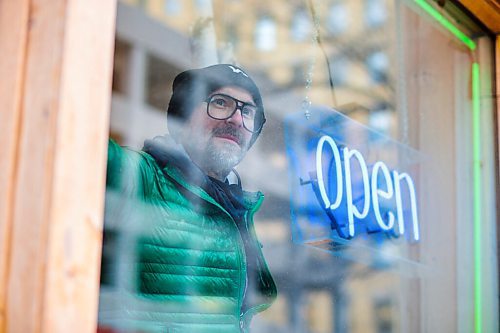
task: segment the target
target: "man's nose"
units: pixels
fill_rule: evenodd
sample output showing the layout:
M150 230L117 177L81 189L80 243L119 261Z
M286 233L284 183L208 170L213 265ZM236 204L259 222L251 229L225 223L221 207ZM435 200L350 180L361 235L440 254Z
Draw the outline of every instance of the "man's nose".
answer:
M227 119L226 121L231 123L239 127L242 127L243 123L242 110L239 106L235 111L232 116Z

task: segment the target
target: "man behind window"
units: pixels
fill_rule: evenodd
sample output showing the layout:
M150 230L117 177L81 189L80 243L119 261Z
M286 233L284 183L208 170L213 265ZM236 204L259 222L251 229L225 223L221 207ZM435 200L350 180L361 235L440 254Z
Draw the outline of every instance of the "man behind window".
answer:
M145 141L143 151L137 152L119 146L111 140L108 153L106 222L119 226L133 236L122 237L122 250L131 256L120 267L129 267L137 283L127 284L121 289L116 312L100 309L100 326L148 332L166 332L175 333L210 332L217 333L246 332L253 315L268 308L276 296L276 287L261 251L253 225L253 216L263 202L263 194L243 191L239 179L237 184L229 184L227 177L244 157L260 134L265 123L264 108L259 90L247 73L233 65L222 64L183 72L174 79L173 92L168 109L168 125L171 134ZM174 128L173 114L186 121L182 128Z

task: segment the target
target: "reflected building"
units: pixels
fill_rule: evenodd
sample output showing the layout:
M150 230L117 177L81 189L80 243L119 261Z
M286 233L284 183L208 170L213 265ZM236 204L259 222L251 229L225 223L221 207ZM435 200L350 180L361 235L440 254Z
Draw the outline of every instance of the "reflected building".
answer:
M167 132L166 111L175 74L195 65L196 41L203 40L203 25L212 23L216 38L215 48L221 62L235 62L243 66L255 79L263 95L268 121L262 135L238 169L248 190L262 190L267 197L256 217L257 234L264 245L263 251L278 285L279 293L276 303L252 321L253 332L312 332L316 333L339 332L397 332L401 330L400 279L397 273L380 269L383 265L363 265L292 242L287 165L283 132L283 119L289 113L306 110L305 101L334 107L361 122L392 136L397 134L395 81L396 73L395 49L396 41L393 2L384 0L316 1L313 17L306 1L272 1L216 0L212 1L150 0L124 0L118 2L110 136L121 144L140 149L145 139ZM126 271L120 270L120 250L124 230L119 226L106 223L100 314L100 322L105 325L113 315L111 309L124 300L118 296ZM213 22L205 21L207 13L213 13Z

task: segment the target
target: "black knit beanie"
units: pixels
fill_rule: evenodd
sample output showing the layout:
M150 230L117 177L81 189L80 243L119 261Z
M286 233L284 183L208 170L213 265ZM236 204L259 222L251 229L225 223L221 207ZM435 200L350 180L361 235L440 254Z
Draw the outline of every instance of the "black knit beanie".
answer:
M259 110L257 116L262 118L257 120L265 123L264 109L261 95L259 89L249 75L240 68L234 65L228 64L218 64L203 68L187 70L177 75L174 80L172 88L172 96L170 100L167 112L167 117L169 132L175 137L177 136L175 130L171 125L171 118L176 117L185 120L189 119L191 113L198 104L204 101L213 92L225 86L234 86L239 87L249 92L253 99ZM254 143L262 130L262 126L260 131L252 135L250 146Z

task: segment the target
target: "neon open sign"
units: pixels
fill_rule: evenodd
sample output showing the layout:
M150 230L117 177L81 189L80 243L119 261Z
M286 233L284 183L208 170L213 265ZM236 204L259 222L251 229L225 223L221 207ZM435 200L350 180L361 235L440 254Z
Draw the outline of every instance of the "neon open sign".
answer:
M387 242L398 245L401 255L405 256L405 239L412 243L418 242L421 238L422 231L419 219L418 190L416 179L419 175L420 165L423 156L411 148L395 141L360 124L332 109L312 106L310 119L305 118L302 111L287 116L285 123L285 138L289 167L292 231L294 241L319 247L332 251L343 249L348 244L364 251L371 249L378 250Z
M416 193L414 184L410 175L395 170L391 171L384 162L380 161L375 162L370 171L363 156L359 151L347 147L339 148L335 141L332 137L325 135L319 139L316 149L316 165L317 185L320 201L341 237L350 239L356 235L355 219L359 220L370 219L367 224L369 232L383 231L387 232L391 231L397 234L405 234L405 215L403 211L402 186L406 186L410 203L413 240L417 241L420 239L419 230ZM359 167L355 170L360 173L362 181L362 202L361 209L354 203L352 175L354 162ZM332 160L327 162L328 167L333 169L334 181L326 179L324 169L324 149L330 149L332 156ZM387 205L383 214L380 203L381 200L388 202L393 201L393 205ZM343 219L347 214L347 233L338 221ZM388 206L395 207L395 211L386 208ZM332 174L332 170L328 170L328 174ZM369 223L373 220L377 223Z

